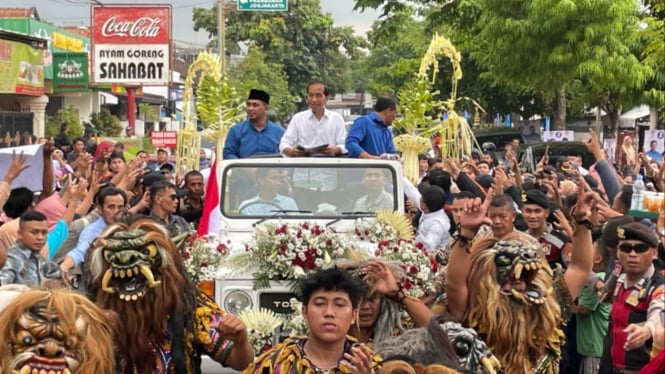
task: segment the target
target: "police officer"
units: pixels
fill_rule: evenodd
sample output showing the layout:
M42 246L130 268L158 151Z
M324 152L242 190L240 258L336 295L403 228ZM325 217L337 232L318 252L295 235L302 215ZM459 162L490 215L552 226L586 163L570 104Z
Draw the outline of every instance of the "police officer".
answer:
M543 250L548 261L551 267L555 268L557 263L564 266L563 255L569 256L571 247L571 239L561 231L553 227L547 221L554 206L548 199L546 194L539 190L528 190L522 197L523 204L522 213L523 218L527 226L527 233L537 239L543 246Z
M652 261L656 255L656 249L658 245L658 238L649 228L638 222L619 226L617 233L619 240L617 259L623 269L614 292L614 299L610 315L610 324L608 338L605 348L611 358L613 373L635 373L649 361L654 333L659 326L664 326L659 316L665 308L664 281L662 274L656 272Z

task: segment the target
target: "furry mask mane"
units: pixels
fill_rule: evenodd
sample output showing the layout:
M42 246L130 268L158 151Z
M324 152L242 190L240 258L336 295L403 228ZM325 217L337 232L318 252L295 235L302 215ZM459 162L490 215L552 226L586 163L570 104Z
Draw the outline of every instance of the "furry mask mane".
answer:
M150 372L154 369L154 348L163 344L167 331L167 318L182 309L183 293L187 283L182 259L176 247L163 227L151 219L140 219L129 224L117 223L109 226L95 242L90 255L90 267L95 286L97 303L102 307L116 312L122 322L116 329L116 339L123 355L123 360L128 367L134 367L139 373Z
M484 338L491 351L496 355L507 372L530 372L548 349L559 351L563 341L563 334L560 328L562 321L560 308L554 294L551 269L538 253L538 247L523 242L517 235L510 234L500 240L489 238L476 242L472 249L470 271L468 279L469 291L468 321L470 326L475 327Z
M65 374L92 373L114 373L113 336L112 323L108 315L82 295L62 289L44 290L32 289L23 292L5 307L0 316L0 324L3 328L0 344L0 373L6 374L43 371L58 372Z

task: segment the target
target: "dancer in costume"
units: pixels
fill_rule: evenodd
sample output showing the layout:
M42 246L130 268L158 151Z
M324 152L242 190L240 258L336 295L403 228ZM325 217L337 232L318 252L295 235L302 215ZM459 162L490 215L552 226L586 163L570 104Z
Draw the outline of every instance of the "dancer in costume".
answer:
M572 214L576 223L573 239L573 249L570 264L564 273L560 267L551 269L540 253L541 248L511 233L500 238L489 238L470 244L476 230L489 220L486 215L490 196L483 202L477 198L467 204L461 220L460 234L453 245L449 261L447 278L448 310L458 319L477 329L494 355L499 359L506 373L557 373L564 336L562 329L569 316L573 300L579 293L585 283L592 264L591 222L587 219L594 196L581 182L578 188L578 201Z
M2 329L0 337L0 374L58 373L65 374L114 374L114 365L111 321L105 313L83 296L66 290L48 290L18 289L14 286L0 287L0 298L4 307L0 313L0 325Z
M169 373L200 373L200 354L205 353L221 364L237 370L243 370L253 360L253 353L244 324L236 317L225 313L214 302L195 287L187 278L182 259L175 245L161 225L149 219L139 219L130 225L119 223L109 226L94 243L90 258L90 270L96 290L96 301L99 306L117 313L121 322L115 327L115 338L118 346L117 357L118 371L122 373L158 374Z
M309 327L308 336L300 338L289 338L263 354L242 373L247 374L257 373L266 374L326 373L333 374L373 374L378 367L380 360L369 347L357 344L355 340L346 335L352 324L357 318L360 300L365 290L365 286L361 280L342 270L334 268L314 272L300 283L303 304L302 313Z

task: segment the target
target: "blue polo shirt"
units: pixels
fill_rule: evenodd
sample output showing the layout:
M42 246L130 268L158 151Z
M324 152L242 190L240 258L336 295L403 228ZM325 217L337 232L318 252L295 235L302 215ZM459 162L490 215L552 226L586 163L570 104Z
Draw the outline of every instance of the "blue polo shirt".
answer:
M259 131L251 124L250 120L245 120L231 127L226 139L223 154L223 159L231 159L246 158L254 155L269 154L279 154L279 144L284 131L282 127L270 121L267 122L266 127Z
M379 156L385 153L390 154L398 153L393 144L393 135L391 130L381 119L376 112L371 112L370 114L359 118L355 120L348 133L345 144L348 151L349 157L357 158L364 151L375 156Z

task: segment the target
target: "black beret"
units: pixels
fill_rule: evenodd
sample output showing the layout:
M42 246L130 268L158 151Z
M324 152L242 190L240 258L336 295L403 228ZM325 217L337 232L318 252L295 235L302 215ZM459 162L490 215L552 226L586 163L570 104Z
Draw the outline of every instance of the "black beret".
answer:
M262 101L266 103L267 104L269 104L270 100L270 95L266 92L261 90L255 89L251 89L248 98L248 100L253 99Z
M439 210L443 208L446 199L446 195L444 191L441 187L435 185L431 185L425 190L422 195L423 200L430 212L434 212Z
M621 240L636 240L641 241L649 245L654 248L658 246L658 239L656 235L652 232L650 228L638 222L634 222L623 225L617 228L617 236L621 242Z
M623 225L635 222L635 220L630 216L621 216L608 219L606 223L603 228L602 236L604 239L607 246L615 249L618 245L619 239L617 235L617 228Z
M482 174L476 177L476 182L482 186L485 190L489 189L494 181L494 179L491 175L487 174Z
M159 172L151 172L144 175L143 174L142 182L141 182L144 187L149 187L154 183L158 181L161 181L166 180L165 176Z
M526 193L522 194L522 200L524 205L529 204L534 204L542 207L547 209L551 208L551 203L548 198L546 194L539 190L532 189L527 191Z

